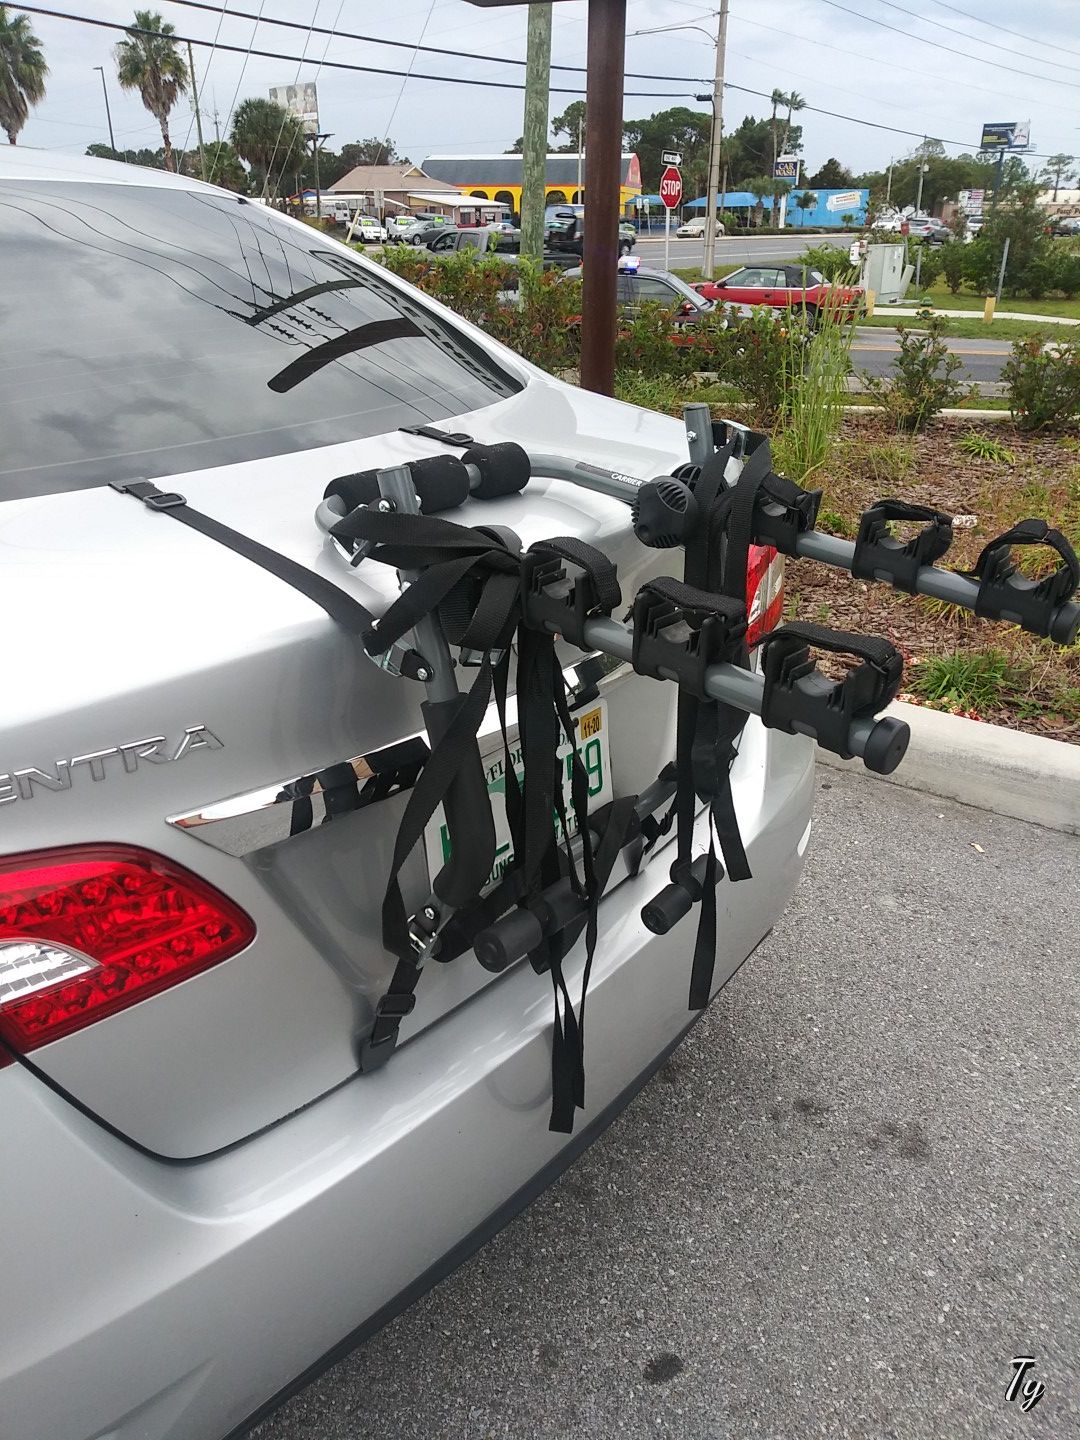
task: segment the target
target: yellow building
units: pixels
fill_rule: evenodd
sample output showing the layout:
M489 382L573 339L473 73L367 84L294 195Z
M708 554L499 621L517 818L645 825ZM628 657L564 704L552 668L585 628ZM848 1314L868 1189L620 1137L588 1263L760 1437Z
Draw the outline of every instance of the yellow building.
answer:
M522 157L518 154L492 155L432 155L423 160L421 168L426 175L457 187L463 194L509 205L516 216L520 214L522 179ZM548 205L585 203L585 158L573 153L547 155L545 191ZM632 153L623 154L620 190L620 209L625 212L642 190L638 156Z

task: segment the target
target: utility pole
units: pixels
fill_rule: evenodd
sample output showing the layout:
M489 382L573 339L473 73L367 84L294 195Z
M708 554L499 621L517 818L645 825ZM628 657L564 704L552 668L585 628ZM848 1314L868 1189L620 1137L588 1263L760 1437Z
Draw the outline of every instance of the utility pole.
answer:
M195 65L192 46L190 39L187 43L189 65L199 147L200 169L201 178L205 182L207 178L204 142L201 113L198 94Z
M546 194L547 148L552 20L551 3L531 3L528 16L526 79L523 130L520 255L541 262L544 245Z
M706 280L713 279L715 264L715 234L717 195L720 172L723 125L723 95L726 43L729 0L721 0L718 27L713 94L713 117L710 150L703 273Z
M104 68L100 66L94 67L101 74L102 82L110 141L110 148L116 153L116 149L112 123L106 82L105 77Z
M588 185L589 198L584 231L581 370L581 387L606 395L613 395L616 322L618 232L621 168L626 22L626 0L589 0L587 23L587 71L586 152L589 158Z

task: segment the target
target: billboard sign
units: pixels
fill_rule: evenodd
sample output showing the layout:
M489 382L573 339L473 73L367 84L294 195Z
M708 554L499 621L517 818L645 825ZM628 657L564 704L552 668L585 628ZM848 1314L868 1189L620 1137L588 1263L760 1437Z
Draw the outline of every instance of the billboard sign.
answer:
M860 191L854 190L852 191L843 191L829 196L826 201L826 207L829 212L850 211L858 211L863 205L862 195Z
M796 157L790 155L778 156L772 166L772 178L778 180L786 180L796 184L799 180L800 160Z
M316 82L301 82L271 87L269 93L271 101L281 106L301 122L304 134L308 136L319 134L319 120Z
M1020 122L987 122L983 124L979 150L1001 150L1024 149L1030 145L1030 120Z

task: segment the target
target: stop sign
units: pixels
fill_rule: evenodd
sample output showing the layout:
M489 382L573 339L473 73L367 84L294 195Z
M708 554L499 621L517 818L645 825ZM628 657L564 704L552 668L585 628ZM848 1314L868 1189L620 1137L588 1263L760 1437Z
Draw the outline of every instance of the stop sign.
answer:
M681 204L683 195L683 184L680 170L674 166L668 166L663 172L660 183L659 194L663 205L669 210L677 208Z

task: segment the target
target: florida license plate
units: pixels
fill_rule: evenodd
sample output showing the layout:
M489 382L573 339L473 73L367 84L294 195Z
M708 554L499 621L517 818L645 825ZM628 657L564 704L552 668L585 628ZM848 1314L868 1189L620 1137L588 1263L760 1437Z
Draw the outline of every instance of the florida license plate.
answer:
M591 812L613 800L607 708L606 701L597 701L574 714L578 751L588 779L588 805ZM495 860L485 888L490 889L515 859L505 811L505 754L500 735L484 742L481 749L494 821L496 840ZM425 847L430 877L434 877L447 861L451 853L450 840L441 806L425 832ZM564 804L570 835L574 835L577 829L571 800L572 746L565 740L558 752L561 768ZM519 740L511 742L510 754L519 783L524 773Z

